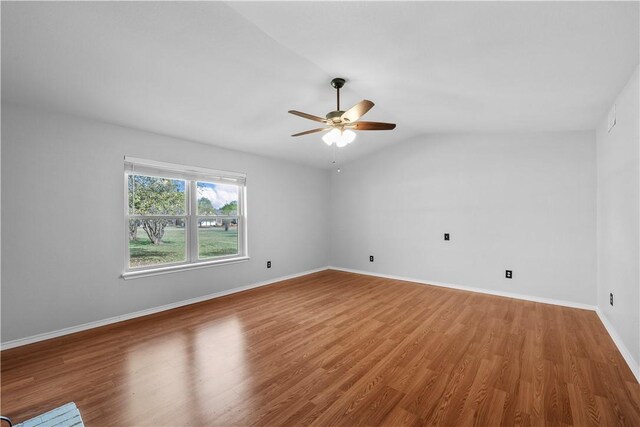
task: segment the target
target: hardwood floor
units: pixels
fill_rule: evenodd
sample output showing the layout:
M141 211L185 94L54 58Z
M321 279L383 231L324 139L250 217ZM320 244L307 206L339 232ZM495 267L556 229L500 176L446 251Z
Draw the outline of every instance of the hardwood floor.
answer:
M617 425L640 426L640 388L594 312L327 270L285 282L141 318L2 352L2 413L20 421L74 400L87 426L168 425L386 425L393 426L416 425L479 426L508 425Z

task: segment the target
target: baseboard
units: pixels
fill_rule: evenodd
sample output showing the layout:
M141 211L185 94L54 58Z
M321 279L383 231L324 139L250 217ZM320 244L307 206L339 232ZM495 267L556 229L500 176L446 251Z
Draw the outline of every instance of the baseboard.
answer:
M252 289L272 284L278 282L314 273L326 270L327 266L321 268L315 269L280 277L244 286L172 303L131 313L100 320L58 330L5 342L0 344L0 350L5 350L75 333L128 320L196 303Z
M627 348L614 327L603 312L599 308L596 308L596 312L601 321L623 357L629 367L636 378L636 379L640 384L640 366L636 360L633 357L630 352Z
M408 277L371 272L346 268L330 266L329 269L354 273L372 276L412 282L429 285L479 293L511 298L561 306L596 311L596 306L580 303L568 301L546 298L514 293L493 290L475 287L452 284L434 281L430 281Z

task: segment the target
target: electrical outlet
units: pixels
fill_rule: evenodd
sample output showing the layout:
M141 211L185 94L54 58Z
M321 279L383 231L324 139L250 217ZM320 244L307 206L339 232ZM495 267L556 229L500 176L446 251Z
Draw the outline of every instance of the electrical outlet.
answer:
M267 268L271 268L272 264L271 261L267 261Z
M505 277L509 279L513 278L512 277L512 271L510 270L506 270L506 274Z
M614 298L613 293L610 293L610 305L613 306L614 304Z
M450 234L448 233L444 233L444 239L445 241L449 241L450 239Z
M372 255L371 254L369 258L370 262L374 262L374 256Z

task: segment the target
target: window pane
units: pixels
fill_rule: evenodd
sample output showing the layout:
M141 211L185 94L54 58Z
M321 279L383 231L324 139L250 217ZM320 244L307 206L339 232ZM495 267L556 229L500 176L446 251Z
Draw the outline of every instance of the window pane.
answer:
M198 234L199 258L203 259L235 254L238 254L238 222L237 218L198 218Z
M129 266L131 268L154 265L159 265L173 263L177 263L186 261L185 230L185 219L176 219L172 220L164 219L137 219L129 221L129 253L130 257Z
M128 184L129 213L140 215L184 215L186 212L186 204L185 181L183 180L153 177L140 175L128 175Z
M234 216L238 214L238 201L239 187L235 185L223 184L204 182L197 182L197 194L198 202L197 215L229 215Z

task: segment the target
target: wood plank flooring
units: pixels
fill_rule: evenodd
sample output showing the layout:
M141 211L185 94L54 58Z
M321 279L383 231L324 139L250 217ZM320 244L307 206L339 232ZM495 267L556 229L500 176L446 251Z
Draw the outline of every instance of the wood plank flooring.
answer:
M449 426L539 425L562 426L640 426L640 387L594 312L334 271L327 271L126 322L1 352L1 413L20 421L74 400L87 426L235 425L394 426L440 425Z

